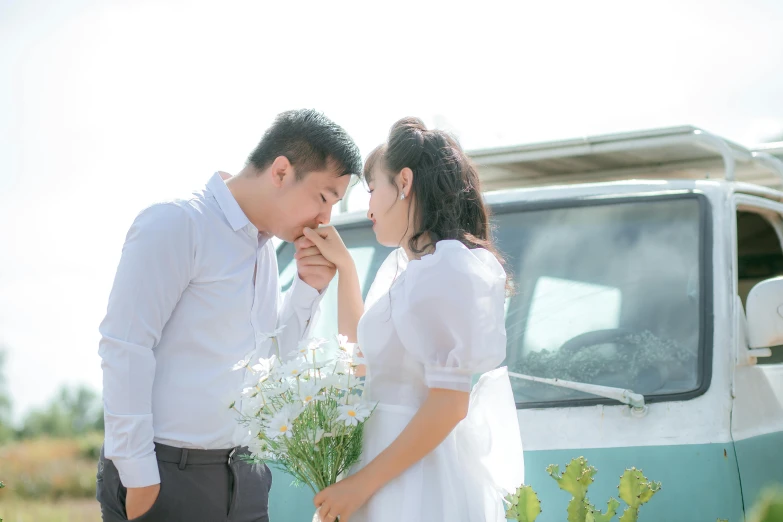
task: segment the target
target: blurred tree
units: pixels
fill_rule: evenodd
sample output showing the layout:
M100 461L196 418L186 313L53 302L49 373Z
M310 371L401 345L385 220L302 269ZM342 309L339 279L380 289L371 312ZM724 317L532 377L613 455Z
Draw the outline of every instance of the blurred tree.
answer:
M76 388L63 387L58 394L47 407L34 410L27 414L19 434L20 438L30 438L45 435L56 437L69 437L95 431L103 431L103 413L101 401L97 393L83 385Z

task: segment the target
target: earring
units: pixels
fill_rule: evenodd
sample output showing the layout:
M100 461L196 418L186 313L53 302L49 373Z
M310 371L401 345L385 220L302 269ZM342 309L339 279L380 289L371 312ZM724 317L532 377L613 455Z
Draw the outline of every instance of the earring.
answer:
M404 200L405 198L405 194L403 193L402 195L401 193L400 200Z

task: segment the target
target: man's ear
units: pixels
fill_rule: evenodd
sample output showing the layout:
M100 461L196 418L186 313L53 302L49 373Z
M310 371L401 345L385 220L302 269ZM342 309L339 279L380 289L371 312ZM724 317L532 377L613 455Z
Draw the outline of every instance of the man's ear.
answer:
M278 156L273 162L269 168L269 172L273 185L278 188L281 188L284 184L286 177L292 177L295 175L293 167L287 157L283 156Z

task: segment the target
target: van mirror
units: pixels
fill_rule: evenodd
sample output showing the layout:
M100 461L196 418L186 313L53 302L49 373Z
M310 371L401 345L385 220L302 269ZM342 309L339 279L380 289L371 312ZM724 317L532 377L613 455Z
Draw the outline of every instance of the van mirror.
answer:
M760 282L750 290L747 300L747 319L749 348L765 348L783 345L783 277L778 277Z

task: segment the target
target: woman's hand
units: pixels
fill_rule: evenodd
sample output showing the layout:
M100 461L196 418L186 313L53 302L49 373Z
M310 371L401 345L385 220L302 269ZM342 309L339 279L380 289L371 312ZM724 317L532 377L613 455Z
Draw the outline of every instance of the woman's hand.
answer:
M348 250L336 229L331 226L323 226L316 229L305 228L303 232L305 237L311 245L303 244L301 249L295 254L295 258L306 257L318 252L325 258L332 263L340 270L353 264L353 260Z
M361 506L365 504L372 494L367 486L366 481L362 481L359 475L352 475L321 491L314 497L314 504L318 509L320 519L324 522L334 522L339 516L339 522L349 522L350 518Z

